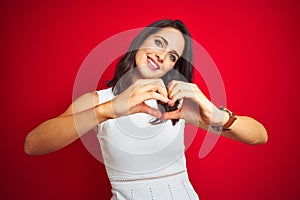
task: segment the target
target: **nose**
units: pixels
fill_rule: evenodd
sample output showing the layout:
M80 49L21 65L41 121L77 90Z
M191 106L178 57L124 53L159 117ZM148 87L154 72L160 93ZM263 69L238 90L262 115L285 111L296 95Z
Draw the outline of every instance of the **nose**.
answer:
M161 63L163 63L167 55L167 52L165 51L157 51L155 55L156 55L157 60Z

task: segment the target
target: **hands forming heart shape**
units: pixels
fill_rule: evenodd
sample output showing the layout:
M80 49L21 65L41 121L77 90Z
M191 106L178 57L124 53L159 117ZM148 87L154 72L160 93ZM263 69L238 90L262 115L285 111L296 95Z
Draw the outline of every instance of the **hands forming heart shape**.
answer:
M218 109L201 91L196 84L172 80L166 88L161 79L140 79L135 82L122 93L112 100L112 112L114 118L141 112L157 117L161 120L178 119L184 119L186 123L191 123L207 131L211 124L220 124L222 125L225 119L224 112ZM155 99L169 106L173 106L177 100L183 100L179 108L173 111L163 113L158 109L153 108L145 104L145 100Z

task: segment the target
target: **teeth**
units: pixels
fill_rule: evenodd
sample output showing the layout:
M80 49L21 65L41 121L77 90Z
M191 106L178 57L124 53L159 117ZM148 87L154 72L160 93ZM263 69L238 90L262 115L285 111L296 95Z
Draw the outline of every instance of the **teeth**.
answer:
M150 64L157 69L159 68L150 58L149 60Z

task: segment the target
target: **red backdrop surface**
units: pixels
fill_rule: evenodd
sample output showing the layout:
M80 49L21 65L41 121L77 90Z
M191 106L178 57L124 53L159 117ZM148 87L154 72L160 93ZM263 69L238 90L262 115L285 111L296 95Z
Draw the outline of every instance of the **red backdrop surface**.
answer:
M251 1L247 3L236 1L146 1L138 1L25 1L1 1L0 5L1 83L1 134L0 138L1 158L0 176L1 184L0 199L110 199L110 185L103 164L97 161L86 149L80 140L59 151L41 156L27 156L23 150L24 140L28 132L42 122L63 112L71 102L74 82L79 68L84 59L93 48L109 37L125 30L145 26L154 21L162 18L181 19L188 27L194 39L204 47L216 63L222 76L226 89L228 107L239 115L249 115L261 121L268 130L269 140L267 144L259 146L250 146L221 137L217 144L209 155L202 159L198 159L198 152L205 134L201 130L186 153L188 167L191 181L202 200L229 199L239 200L284 199L300 199L299 153L300 137L298 128L299 98L300 30L299 12L300 6L299 1ZM111 77L111 70L104 76Z

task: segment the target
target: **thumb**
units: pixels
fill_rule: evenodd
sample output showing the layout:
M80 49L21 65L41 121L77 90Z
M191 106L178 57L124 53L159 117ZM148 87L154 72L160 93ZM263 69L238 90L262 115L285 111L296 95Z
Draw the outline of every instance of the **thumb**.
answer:
M177 119L181 119L182 118L181 109L179 109L171 112L167 112L163 113L161 120Z
M153 108L149 106L144 103L143 103L142 107L140 111L140 112L148 114L157 118L161 118L162 116L162 114L160 110Z

